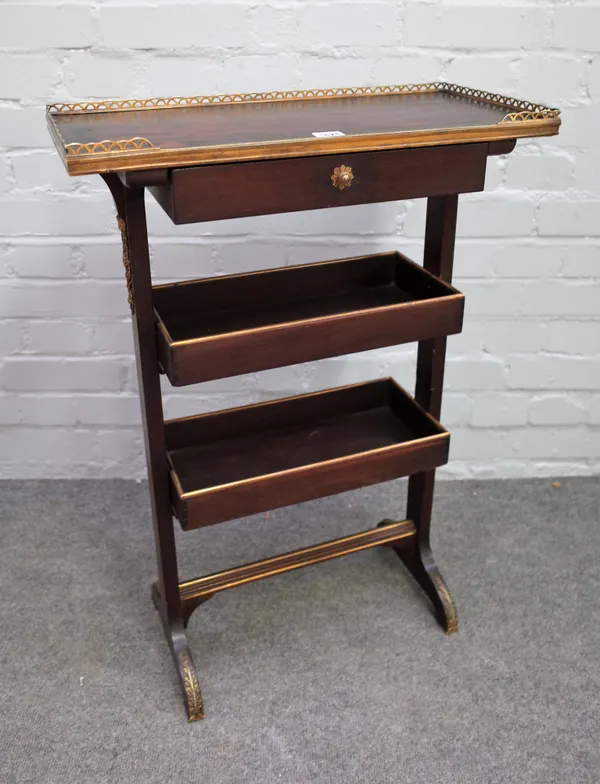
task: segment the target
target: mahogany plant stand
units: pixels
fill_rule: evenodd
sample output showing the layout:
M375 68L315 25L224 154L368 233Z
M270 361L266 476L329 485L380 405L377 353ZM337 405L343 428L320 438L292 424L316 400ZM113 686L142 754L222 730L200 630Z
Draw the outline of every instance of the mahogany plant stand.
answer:
M556 110L442 83L423 85L242 96L220 96L49 106L49 127L70 174L100 172L115 199L133 324L158 570L152 594L182 684L189 721L204 717L202 696L185 629L192 612L216 592L378 545L390 545L425 592L445 633L459 627L455 604L430 551L430 526L436 468L448 461L449 435L439 423L447 336L461 331L464 297L451 284L459 193L483 190L487 156L511 152L518 137L555 134L560 121ZM145 190L150 191L176 224L421 197L428 197L423 265L418 265L396 252L160 286L152 286L145 206ZM400 477L410 476L406 520L384 520L372 529L194 579L179 580L173 518L188 530ZM414 398L389 378L230 410L166 421L163 414L160 373L176 386L413 341L419 344Z

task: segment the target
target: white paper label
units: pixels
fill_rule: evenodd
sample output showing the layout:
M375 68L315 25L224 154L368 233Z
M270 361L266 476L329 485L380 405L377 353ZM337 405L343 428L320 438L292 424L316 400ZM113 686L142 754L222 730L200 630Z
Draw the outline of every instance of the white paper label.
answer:
M346 136L343 132L335 130L331 131L313 132L312 135L319 138L331 137Z

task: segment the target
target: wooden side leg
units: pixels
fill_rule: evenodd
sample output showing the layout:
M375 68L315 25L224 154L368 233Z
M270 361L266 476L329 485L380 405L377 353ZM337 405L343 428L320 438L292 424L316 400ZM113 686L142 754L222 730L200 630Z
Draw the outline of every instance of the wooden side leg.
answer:
M430 545L430 527L435 477L435 470L410 476L408 490L407 518L414 522L417 536L394 549L432 602L436 617L443 629L448 633L457 632L458 620L455 604L445 582L436 565ZM446 282L451 283L455 239L458 195L428 198L425 240L424 267ZM446 338L437 338L420 342L418 350L416 389L415 396L417 401L437 419L440 418L446 346Z
M176 549L169 491L169 481L159 369L156 346L150 265L143 187L125 187L116 175L107 174L103 176L113 196L117 209L117 219L123 242L123 260L125 267L129 303L131 307L142 414L158 570L158 581L152 591L152 598L162 620L165 634L183 687L189 722L203 718L203 704L196 671L186 637L180 596Z
M458 631L458 617L454 601L444 580L435 562L429 541L429 533L435 476L435 471L429 471L411 476L409 480L407 515L415 524L417 535L413 542L408 542L406 547L394 549L432 602L436 618L446 633L452 633Z

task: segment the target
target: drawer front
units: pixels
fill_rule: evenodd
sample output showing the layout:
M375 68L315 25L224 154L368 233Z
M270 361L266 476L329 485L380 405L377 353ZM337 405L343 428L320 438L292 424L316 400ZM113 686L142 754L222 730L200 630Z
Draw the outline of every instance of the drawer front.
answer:
M219 164L173 170L168 183L149 189L176 225L196 222L406 199L483 190L489 144L467 144L451 146L345 154L230 164Z

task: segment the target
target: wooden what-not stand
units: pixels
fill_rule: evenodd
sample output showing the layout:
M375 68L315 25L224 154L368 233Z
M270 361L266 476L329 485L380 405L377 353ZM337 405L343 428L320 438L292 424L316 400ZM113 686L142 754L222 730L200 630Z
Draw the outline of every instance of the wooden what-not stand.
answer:
M434 84L278 93L60 104L47 107L49 128L70 175L100 173L110 189L116 205L134 331L158 569L152 593L183 688L189 720L203 718L202 694L185 630L193 609L220 591L378 545L391 545L425 592L444 631L456 632L458 623L454 602L433 558L429 541L435 470L448 459L449 434L439 423L447 336L461 331L464 297L451 286L458 194L483 190L487 156L511 152L517 138L557 134L560 122L557 110L449 84ZM422 197L428 197L423 265L395 252L159 286L152 286L145 207L145 190L149 190L176 224ZM410 476L406 520L385 520L369 530L195 579L179 581L172 517L188 530L400 477ZM160 372L177 386L414 341L419 344L414 398L389 378L241 408L168 421L163 418Z

